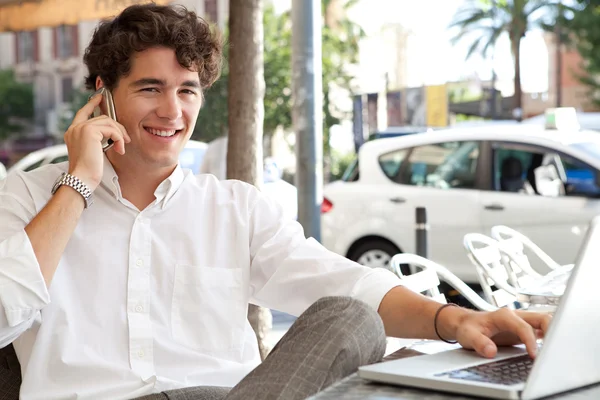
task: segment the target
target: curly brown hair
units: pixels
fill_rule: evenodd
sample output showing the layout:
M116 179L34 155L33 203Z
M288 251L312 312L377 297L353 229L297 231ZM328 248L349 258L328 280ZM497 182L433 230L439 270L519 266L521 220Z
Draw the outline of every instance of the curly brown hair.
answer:
M198 72L200 83L203 89L209 88L221 74L223 41L221 34L193 11L188 11L185 7L176 5L162 6L151 3L129 6L113 19L101 22L94 32L92 39L85 52L83 59L90 73L85 79L85 84L88 89L95 90L96 79L99 75L105 86L111 90L116 87L120 78L128 75L131 67L131 58L133 54L155 47L167 47L173 49L181 66Z

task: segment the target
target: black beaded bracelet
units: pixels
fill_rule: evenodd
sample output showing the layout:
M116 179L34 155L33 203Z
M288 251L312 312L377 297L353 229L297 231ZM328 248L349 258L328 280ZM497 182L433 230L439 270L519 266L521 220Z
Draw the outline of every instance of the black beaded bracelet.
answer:
M438 308L438 309L434 317L434 326L435 332L438 338L442 341L451 344L455 344L459 342L455 340L452 341L448 340L447 340L441 337L438 330L437 324L437 320L440 313L444 308L452 306L457 307L458 307L456 304L452 303L447 303Z

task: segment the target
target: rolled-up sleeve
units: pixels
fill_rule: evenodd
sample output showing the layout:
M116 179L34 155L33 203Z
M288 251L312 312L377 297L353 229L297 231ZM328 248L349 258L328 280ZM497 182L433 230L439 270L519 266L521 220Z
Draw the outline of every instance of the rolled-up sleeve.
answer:
M24 230L26 226L36 214L34 202L24 181L20 174L10 174L0 192L0 342L0 348L9 343L30 327L33 321L39 317L40 310L50 302L50 297L38 262L28 236Z
M390 271L380 268L371 268L360 265L328 250L312 238L306 238L301 225L297 222L283 218L281 208L273 201L261 194L257 194L252 209L250 220L250 247L251 265L250 270L251 300L254 304L279 310L296 316L300 314L319 298L327 296L350 296L365 302L377 310L383 298L388 291L401 284L399 278Z

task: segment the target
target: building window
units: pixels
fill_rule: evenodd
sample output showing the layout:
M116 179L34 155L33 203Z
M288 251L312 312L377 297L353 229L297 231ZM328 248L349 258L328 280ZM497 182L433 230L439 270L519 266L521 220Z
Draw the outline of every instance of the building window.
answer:
M63 77L61 81L62 98L62 102L65 103L70 103L73 99L73 79L70 77Z
M17 63L36 61L38 60L37 53L37 31L22 31L16 33L15 37L16 41L16 59Z
M204 10L205 15L210 21L214 23L218 23L218 7L217 0L205 0L204 3Z
M54 29L54 48L55 58L62 59L78 56L78 29L77 25L62 25Z

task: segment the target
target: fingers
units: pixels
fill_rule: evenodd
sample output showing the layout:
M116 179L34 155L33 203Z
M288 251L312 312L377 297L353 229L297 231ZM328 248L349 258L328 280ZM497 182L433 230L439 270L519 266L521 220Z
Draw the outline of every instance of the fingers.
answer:
M86 105L83 106L76 114L73 120L72 125L80 124L88 120L89 116L94 112L95 107L99 106L101 102L102 98L102 94L97 94L91 98Z
M492 358L496 356L497 350L497 346L490 337L485 335L480 329L469 328L465 330L463 338L466 340L466 343L470 343L470 347L482 356L488 358Z
M121 154L121 155L125 154L125 139L123 135L122 131L113 125L101 125L97 127L105 138L112 139L114 143L113 147L117 153Z
M131 139L126 130L124 126L117 121L114 120L106 115L103 115L87 120L95 124L100 124L104 125L109 124L118 128L121 132L124 138L125 142L126 143L130 143Z
M502 309L489 313L475 313L470 316L469 320L460 327L457 336L461 344L466 348L474 350L482 356L490 358L497 354L497 345L511 345L523 343L531 357L535 358L538 349L537 340L543 338L548 329L552 319L551 315L525 311L515 311L507 309Z
M516 312L506 309L502 309L491 313L493 323L497 329L497 333L504 332L511 332L515 334L525 346L530 356L534 358L537 352L537 340L534 328L535 329L541 327L542 321L535 318L532 313L530 320L540 324L539 326L533 326L518 314Z
M68 134L71 139L70 141L76 141L85 140L86 137L96 137L99 143L105 139L113 139L115 150L120 154L125 154L125 143L130 141L129 137L126 133L124 134L121 128L111 119L105 116L101 116L89 120L74 127L73 131ZM65 139L67 142L67 136L66 134Z
M76 126L76 130L82 130L80 134L89 135L95 133L99 133L102 135L99 140L109 138L113 140L115 149L119 154L125 154L125 143L129 143L131 140L123 125L122 125L105 115L103 115L98 117L92 118Z
M524 320L535 329L540 330L545 333L548 331L550 324L552 320L552 315L548 313L540 313L529 311L517 311L516 314Z
M72 126L76 126L85 123L93 124L97 126L106 126L106 123L110 123L114 127L120 132L123 139L125 143L129 143L131 139L123 125L105 115L89 119L95 108L99 106L102 100L102 94L96 94L90 99L88 103L81 108L76 114L72 122ZM115 143L115 148L122 148L124 153L124 145L118 145ZM115 142L117 141L113 138L112 138ZM101 123L103 125L97 125Z
M125 138L125 143L130 143L131 141L131 139L124 126L118 122L116 121L113 122L119 127L119 128L123 134L124 140Z

